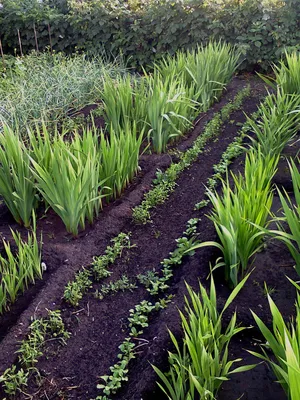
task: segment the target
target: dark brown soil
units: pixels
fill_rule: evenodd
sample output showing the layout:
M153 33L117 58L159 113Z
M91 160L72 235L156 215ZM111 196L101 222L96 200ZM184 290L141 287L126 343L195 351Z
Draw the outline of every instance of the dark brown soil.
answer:
M126 327L129 310L142 300L151 298L141 286L132 292L118 293L101 301L94 298L93 293L97 286L85 297L77 309L67 306L62 300L64 287L82 265L88 265L95 255L102 254L110 239L121 231L132 232L132 242L136 246L122 254L122 258L113 266L112 280L118 279L123 273L133 278L138 274L160 266L160 262L175 248L175 239L181 236L187 221L193 217L199 217L200 240L216 240L216 235L212 224L205 216L209 211L209 207L196 212L193 205L204 198L204 184L213 172L213 165L218 163L222 154L235 136L241 122L245 120L244 111L249 114L255 111L264 88L257 80L251 79L252 90L250 98L246 100L243 109L234 113L219 139L210 144L195 163L180 176L177 188L166 203L156 208L152 215L152 223L142 226L133 224L131 217L131 208L140 202L144 192L149 189L157 168L165 169L171 161L171 155L155 156L143 156L141 162L142 172L119 200L106 207L94 226L87 229L75 240L66 234L61 222L52 212L38 221L38 229L43 231L44 244L43 259L48 267L45 278L22 296L7 314L0 318L2 340L0 344L0 374L15 361L18 342L26 335L31 316L45 315L45 309L61 309L68 328L72 335L65 347L52 346L50 350L56 354L40 358L37 366L44 379L39 389L32 381L28 389L33 399L78 399L87 400L96 397L99 393L96 388L100 376L108 373L111 365L117 361L118 346L128 334ZM169 292L175 296L168 308L151 317L149 328L145 330L137 356L131 363L129 382L114 398L125 400L145 400L165 398L156 390L156 377L150 363L165 369L170 341L166 327L170 328L176 336L180 337L180 321L177 308L184 308L185 281L197 290L198 280L205 283L209 270L209 262L214 261L218 255L211 247L199 251L175 271ZM231 311L237 306L239 320L245 327L253 325L249 307L269 324L270 318L267 302L263 289L264 282L276 290L272 296L286 317L293 313L294 291L284 275L296 278L293 268L293 262L284 246L277 242L270 242L265 250L258 255L254 262L255 269L235 303L226 315L225 322L229 319ZM219 394L221 400L237 399L245 392L244 399L280 400L285 398L279 385L274 382L274 376L263 363L254 370L234 376L222 388ZM206 122L231 98L246 84L243 79L235 79L222 100L206 113L186 139L177 146L182 150L186 149L201 132ZM253 358L244 349L257 349L253 340L261 337L257 328L247 330L232 342L231 353L234 358L242 357L245 363L253 363ZM3 206L0 210L2 214L0 230L5 237L9 237L8 225L17 228ZM216 280L220 306L224 303L229 293L220 276L216 275ZM231 166L235 171L241 168L242 157ZM273 207L279 206L277 197Z

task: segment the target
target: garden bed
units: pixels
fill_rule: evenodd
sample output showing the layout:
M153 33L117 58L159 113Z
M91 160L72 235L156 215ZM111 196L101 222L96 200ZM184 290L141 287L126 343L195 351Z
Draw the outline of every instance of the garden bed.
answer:
M101 300L94 298L93 293L102 286L97 282L76 308L68 306L62 299L64 288L81 266L87 266L91 263L93 256L102 254L112 238L120 232L131 232L130 242L135 246L123 252L121 258L114 263L111 277L106 281L115 281L125 274L131 279L148 270L159 268L161 262L176 246L175 240L182 234L188 219L199 217L198 229L201 241L216 240L213 224L204 216L209 212L210 206L195 212L194 205L205 197L205 184L213 172L213 166L219 162L222 154L233 140L245 119L244 113L253 114L265 90L262 83L252 78L246 82L242 79L236 78L220 102L202 115L194 130L177 147L182 151L186 150L203 130L206 123L247 83L251 82L251 96L245 100L242 109L234 112L223 128L219 138L210 142L194 164L180 175L176 188L165 203L151 212L151 223L136 226L131 217L131 209L140 203L144 193L149 190L157 168L165 169L177 155L143 156L140 162L141 172L119 200L105 207L94 226L87 229L76 239L67 234L60 219L50 212L45 217L38 220L38 232L43 232L43 260L48 267L42 281L30 288L0 319L2 338L0 345L1 373L15 361L18 342L25 337L32 316L37 317L45 315L47 309L60 309L67 328L72 334L65 347L59 347L55 341L49 343L48 349L37 365L43 379L38 388L32 379L26 391L36 399L88 399L96 397L99 392L96 387L100 376L107 374L109 367L115 363L119 345L128 334L126 326L129 310L142 300L149 300L150 296L143 287L110 295ZM168 293L175 296L166 309L150 317L149 327L138 341L139 345L135 360L130 362L129 383L113 397L117 399L142 399L163 398L155 386L156 377L150 362L163 369L167 368L167 350L171 344L166 326L176 335L180 336L180 320L177 308L183 308L186 291L185 281L197 290L199 279L204 285L209 271L209 261L213 262L219 254L211 248L199 250L194 257L186 258L183 264L176 269ZM292 315L295 295L293 288L283 275L298 278L292 267L293 263L286 248L280 243L271 242L255 259L255 268L245 287L229 310L228 315L236 306L238 310L238 319L245 327L254 324L250 308L267 322L271 322L266 297L263 289L265 280L269 288L275 289L273 297L285 317ZM234 377L223 386L219 394L220 399L236 399L243 394L245 399L264 399L284 399L285 395L266 365L262 364L254 370ZM234 358L242 357L245 363L257 362L244 349L255 349L254 339L263 339L255 327L234 338L231 349ZM9 227L17 228L3 205L0 229L4 237L10 238ZM217 273L216 278L218 299L222 304L228 298L229 291ZM242 156L231 165L234 172L242 168ZM275 196L274 211L278 209L279 202ZM279 173L284 173L285 167L281 165Z

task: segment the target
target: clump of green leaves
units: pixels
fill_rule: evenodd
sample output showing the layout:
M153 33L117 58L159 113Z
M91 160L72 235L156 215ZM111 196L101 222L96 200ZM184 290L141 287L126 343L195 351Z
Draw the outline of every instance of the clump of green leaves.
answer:
M108 268L109 265L114 263L117 258L120 257L125 248L131 249L132 245L130 242L130 232L127 234L121 233L111 240L112 245L107 247L104 254L94 258L90 269L84 269L76 274L75 279L67 284L64 293L64 299L73 306L77 306L87 290L92 287L92 277L98 281L112 275Z
M116 281L112 281L106 284L103 284L100 289L97 289L95 293L95 297L100 299L101 300L107 295L112 293L116 293L120 291L130 290L131 291L137 287L135 283L136 282L131 282L127 275L122 275L122 277Z
M285 60L280 61L279 65L273 65L273 71L275 75L274 79L261 76L263 80L274 88L278 86L280 90L287 94L300 94L300 78L299 74L300 62L300 57L299 53L295 51L291 53L285 52Z
M209 246L214 246L221 250L223 255L223 260L219 261L216 267L224 267L225 278L231 287L235 287L244 275L248 267L249 259L262 247L262 232L261 227L264 228L268 225L268 218L273 199L273 195L271 185L271 180L275 172L279 158L270 156L266 157L260 152L253 150L247 154L245 165L245 171L244 175L232 175L234 182L234 188L231 189L228 179L222 183L222 194L220 195L216 192L208 190L208 195L213 207L212 213L209 217L214 223L220 242L206 242L196 245L193 249Z
M277 90L277 93L268 95L263 103L260 105L259 110L258 120L248 117L247 120L248 125L255 134L255 138L251 138L254 147L260 146L262 153L267 156L268 154L279 155L288 142L297 134L300 126L300 112L295 112L300 109L300 94L287 94L280 90Z
M180 311L183 333L183 346L169 331L172 342L176 349L174 353L169 352L169 371L165 373L153 366L160 379L158 384L169 400L181 400L199 398L203 399L207 398L214 399L223 381L228 379L231 374L249 370L255 366L243 366L232 370L232 365L242 359L228 360L230 342L233 336L246 328L236 326L236 313L234 313L227 327L223 327L222 320L224 312L232 302L247 280L248 276L232 291L221 312L218 311L216 293L213 279L211 279L210 293L200 284L200 292L196 293L187 285L189 298L185 298L186 304L185 313Z
M238 51L229 44L218 42L209 42L207 46L201 45L194 49L189 51L178 51L175 56L171 55L165 56L161 61L157 63L157 67L165 80L172 74L180 78L188 88L194 100L200 103L201 110L206 111L211 105L215 99L219 98L224 88L231 79L238 65L241 55Z
M143 138L143 131L138 133L136 121L131 122L133 123L128 122L123 128L119 127L116 131L112 125L109 129L109 139L105 137L103 131L100 136L100 145L98 157L100 158L101 165L99 175L101 180L108 188L103 191L107 200L120 196L125 187L130 183L140 167L138 165L139 161L140 149Z
M298 169L299 161L298 158L297 163L291 159L289 163L289 167L292 179L293 187L293 192L295 197L295 201L294 203L286 191L285 189L283 192L278 189L278 191L283 211L283 217L274 218L277 223L278 230L270 230L265 233L270 234L277 239L282 241L286 245L295 261L296 265L296 271L300 276L300 173ZM288 226L288 231L284 226L282 222L286 222Z
M30 227L31 217L33 212L38 204L37 193L34 183L33 174L30 168L30 160L29 155L23 142L18 133L14 131L5 124L0 135L0 194L15 220L26 227Z
M279 310L269 294L268 295L268 300L272 317L272 330L270 330L260 318L253 312L252 313L256 323L267 343L261 346L261 354L256 352L250 351L249 352L259 358L267 362L271 367L278 381L282 386L287 396L291 400L297 400L300 395L300 387L299 383L300 373L300 354L299 350L300 346L300 297L299 293L300 287L294 282L289 279L297 289L296 312L296 318L287 323L284 320ZM270 356L269 351L270 350L276 358Z
M77 132L74 133L74 139L70 142L64 139L64 135L57 135L52 139L51 144L47 146L48 151L48 155L45 163L40 163L31 157L32 169L36 182L36 187L44 199L59 216L63 221L67 230L75 236L78 234L78 226L84 228L86 217L91 223L101 207L102 190L104 185L100 175L99 148L97 143L98 135L95 130L87 130L81 135ZM49 134L47 139L50 141ZM46 146L42 143L43 148Z
M149 121L150 128L147 134L151 140L152 146L155 152L160 153L165 152L168 143L182 135L192 125L191 120L195 113L195 104L188 94L185 84L173 73L166 79L162 78L161 74L155 70L153 75L147 75L146 78L148 82L149 94L147 104L147 121Z
M116 77L112 77L107 74L105 74L103 78L103 87L100 91L100 96L103 102L103 115L109 130L112 129L115 133L131 125L135 122L139 133L144 132L147 126L147 110L148 90L147 79L133 75L120 75Z
M22 368L17 371L17 368L14 364L13 366L5 370L3 374L0 377L0 382L2 385L5 393L9 395L14 396L23 389L21 388L28 385L27 384L27 383L29 375L29 371L25 372Z
M0 255L0 273L1 277L0 284L0 314L12 303L16 301L18 294L23 293L30 283L34 283L37 278L42 279L43 269L41 261L41 250L42 236L39 243L37 239L36 230L35 215L33 218L33 230L27 234L27 241L23 241L19 232L16 232L11 229L13 240L17 248L15 253L12 251L10 242L3 239L4 248L6 253L5 256Z
M19 368L15 365L7 369L0 378L0 383L2 383L5 393L12 395L22 391L22 387L27 385L27 382L31 371L36 371L35 365L38 361L38 358L42 355L46 339L52 337L60 339L63 343L70 337L70 333L66 331L60 312L57 310L55 311L48 311L48 317L46 318L34 319L29 328L30 332L27 338L22 341L20 347L16 353L18 353L18 363L21 367Z
M92 281L91 279L92 273L90 270L84 269L83 270L78 272L76 275L74 280L66 285L64 292L64 299L73 306L78 306L79 302L82 298L84 293L90 288L92 287Z

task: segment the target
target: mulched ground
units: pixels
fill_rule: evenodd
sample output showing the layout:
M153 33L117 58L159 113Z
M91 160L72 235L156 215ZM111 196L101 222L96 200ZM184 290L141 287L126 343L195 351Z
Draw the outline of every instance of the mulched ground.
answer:
M136 246L123 254L121 259L113 265L113 274L110 279L116 280L123 274L133 277L152 268L158 268L161 262L175 247L175 239L182 235L187 221L193 217L200 217L199 230L201 240L215 240L216 236L212 223L205 217L210 207L194 212L194 205L204 197L204 184L213 172L213 165L219 162L221 156L240 128L236 125L245 121L244 111L249 114L256 110L258 102L265 91L263 85L255 79L251 79L251 97L245 101L243 109L233 114L218 140L210 144L199 158L179 179L177 188L166 203L156 208L152 215L152 223L142 226L133 224L131 218L131 208L140 202L145 191L149 190L156 168L166 169L171 160L170 155L154 156L143 156L141 162L142 172L119 200L106 207L96 223L74 240L67 235L59 219L53 213L39 220L38 229L43 231L44 244L43 259L48 267L44 279L22 296L9 312L0 318L0 373L16 360L14 353L20 340L25 336L32 315L40 316L45 314L45 309L61 309L68 328L72 335L65 347L52 346L46 356L41 358L37 366L44 378L42 386L37 389L32 382L28 389L33 399L79 399L86 400L96 397L98 393L96 387L100 375L107 374L109 368L116 360L118 346L128 334L126 323L130 309L143 299L150 299L144 288L107 297L101 301L95 299L91 293L85 296L77 310L66 305L61 299L65 285L82 265L88 265L94 256L103 253L110 239L121 231L132 232L131 240ZM218 255L212 248L199 250L194 257L187 259L175 272L169 292L175 296L168 308L150 317L150 325L142 337L139 354L131 364L128 385L113 398L125 400L145 400L165 398L156 390L156 377L150 362L164 369L167 365L167 351L170 347L170 339L166 327L170 328L175 335L180 337L180 321L177 308L183 308L186 291L185 281L197 290L198 280L205 283L209 270L209 262L215 260ZM286 317L292 314L295 292L283 275L287 274L296 280L296 274L292 268L293 262L285 248L278 242L270 242L265 250L258 255L254 262L255 269L231 310L237 307L239 321L245 326L251 326L253 322L249 307L269 323L270 316L263 288L264 281L275 290L273 297ZM221 400L237 399L244 393L243 399L255 399L278 400L286 397L266 365L262 364L252 371L234 376L222 388L219 394ZM221 101L200 119L194 130L177 146L182 150L186 149L201 132L206 122L248 82L243 79L236 78ZM245 363L253 363L253 358L244 349L257 349L253 340L261 337L257 328L247 330L232 342L231 353L234 358L242 357ZM5 237L9 237L9 226L16 227L5 208L1 206L0 213L1 217L0 230ZM225 301L230 291L217 274L216 281L220 305ZM277 177L276 183L289 181L283 164ZM232 169L236 171L242 168L243 157L233 164ZM274 200L274 207L279 208L278 199ZM230 311L225 319L229 320Z

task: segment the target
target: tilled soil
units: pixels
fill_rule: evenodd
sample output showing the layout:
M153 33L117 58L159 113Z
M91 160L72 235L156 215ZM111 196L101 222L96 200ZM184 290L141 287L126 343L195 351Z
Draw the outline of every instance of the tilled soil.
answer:
M109 296L100 301L93 296L96 286L87 294L76 309L68 306L62 299L64 287L82 265L87 266L95 255L102 254L111 239L120 232L131 232L131 242L136 246L124 252L112 268L113 273L110 279L115 280L125 274L131 278L153 268L158 269L161 261L176 247L175 239L181 236L189 219L195 217L200 218L199 227L201 241L216 240L215 228L205 215L209 212L209 206L199 211L194 211L194 204L204 198L204 185L213 172L213 166L219 162L222 154L232 141L245 118L244 113L250 114L256 110L259 100L265 92L263 85L255 79L251 79L251 97L245 100L243 109L233 113L218 140L211 142L193 165L180 176L176 189L165 204L157 207L152 213L152 222L145 225L135 225L131 218L131 208L140 202L145 191L149 190L157 168L165 169L171 162L171 155L155 156L143 156L141 160L141 173L120 199L106 207L94 226L89 228L75 240L66 234L63 225L52 212L38 221L38 229L43 232L44 243L43 258L48 267L43 280L28 290L0 320L2 340L0 344L0 373L15 361L18 342L26 335L31 316L43 316L46 309L61 309L63 317L72 336L64 347L52 346L45 356L41 357L37 366L44 379L39 388L32 381L26 391L35 399L78 399L87 400L96 397L99 392L96 388L100 376L108 373L111 365L116 362L118 347L128 334L127 321L129 310L142 300L151 298L142 286L134 290ZM156 399L164 398L157 390L155 383L157 378L150 363L165 369L167 365L167 349L171 349L167 327L180 338L180 320L177 308L184 308L185 281L197 290L199 280L205 284L209 269L209 262L214 262L218 255L213 248L205 248L200 250L176 269L168 292L175 296L168 308L150 317L149 327L144 332L136 359L130 363L129 383L113 398L125 400ZM230 314L236 306L239 322L248 327L254 324L249 307L270 324L270 317L264 290L264 281L275 290L273 297L285 316L292 315L295 292L284 275L296 278L293 268L293 262L284 246L277 242L270 242L264 251L257 256L254 263L255 268L239 297L226 315L225 322L229 320ZM221 388L219 399L237 399L243 394L245 399L283 400L284 394L266 365L262 364L254 370L235 376ZM187 149L201 132L209 119L248 82L236 78L221 101L200 118L195 128L177 147L181 150ZM261 337L257 329L253 328L245 331L232 342L231 353L234 358L242 357L245 363L258 362L243 349L257 349L253 340ZM9 237L8 225L17 228L4 207L0 211L2 215L0 230L4 236ZM218 298L222 306L229 294L229 289L223 284L222 277L217 274L216 279ZM232 164L233 171L242 169L243 156ZM273 203L278 206L278 199Z

